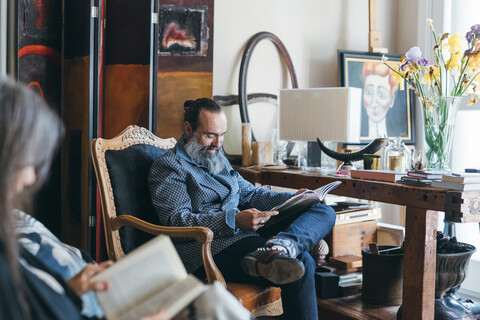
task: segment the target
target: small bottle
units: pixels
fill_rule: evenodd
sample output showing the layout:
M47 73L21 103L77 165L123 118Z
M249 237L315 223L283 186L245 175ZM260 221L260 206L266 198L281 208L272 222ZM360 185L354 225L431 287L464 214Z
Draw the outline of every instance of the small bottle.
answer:
M411 153L407 146L403 143L400 137L396 137L392 143L385 149L383 160L383 167L387 170L398 172L404 172L408 171L410 164L410 155Z
M415 171L422 170L426 167L425 158L423 154L422 150L418 150L412 158L411 163L412 161L412 170L417 170ZM414 150L413 150L412 153L416 151Z
M391 148L390 147L392 143L391 141L387 139L383 145L380 152L381 156L381 160L380 169L383 170L388 170L388 161L384 160L387 158L386 151Z
M287 141L279 140L279 133L277 128L272 129L272 136L273 158L273 163L276 165L283 166L285 165L284 161L283 161L286 156L287 150L286 151Z

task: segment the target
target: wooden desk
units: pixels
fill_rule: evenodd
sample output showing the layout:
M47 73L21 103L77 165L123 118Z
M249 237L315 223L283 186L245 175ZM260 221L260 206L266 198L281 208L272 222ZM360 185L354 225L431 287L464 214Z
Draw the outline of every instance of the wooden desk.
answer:
M437 211L443 211L449 221L458 222L480 222L480 192L461 192L437 188L409 186L396 183L328 176L315 171L284 170L280 171L264 171L255 167L236 167L235 169L246 179L255 184L278 186L297 189L302 188L315 189L327 183L338 180L343 183L330 192L333 194L406 206L406 215L403 298L403 318L410 320L425 320L434 318L434 304L436 256Z

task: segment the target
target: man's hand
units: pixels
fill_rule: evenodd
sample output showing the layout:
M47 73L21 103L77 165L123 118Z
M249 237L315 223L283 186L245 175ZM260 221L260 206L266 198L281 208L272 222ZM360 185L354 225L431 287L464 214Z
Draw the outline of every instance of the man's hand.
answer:
M300 189L293 195L295 196L309 190L310 189L304 188Z
M236 214L235 219L236 226L242 230L250 230L255 231L262 227L270 218L272 216L280 214L278 211L260 211L254 208L250 209L244 210Z
M90 279L95 275L99 273L113 264L113 261L106 261L99 264L92 264L90 263L85 266L85 268L76 275L68 280L67 281L68 285L80 296L91 290L96 291L105 291L109 289L109 283L104 281L99 281L91 282Z

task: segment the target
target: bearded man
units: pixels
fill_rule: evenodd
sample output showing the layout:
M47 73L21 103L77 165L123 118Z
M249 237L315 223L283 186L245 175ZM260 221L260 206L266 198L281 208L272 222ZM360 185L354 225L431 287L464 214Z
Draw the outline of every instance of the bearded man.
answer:
M222 149L223 138L227 130L227 119L222 109L212 99L202 98L194 101L185 101L184 132L175 147L153 162L149 175L149 184L153 206L157 214L159 224L167 226L207 226L213 231L212 252L215 262L227 281L272 285L281 287L284 313L287 319L318 319L314 279L315 263L309 252L325 236L331 231L335 221L335 211L325 204L318 204L284 220L272 208L293 196L291 192L276 192L254 186L239 175L232 167L224 155ZM173 238L173 242L188 271L201 278L205 277L199 245L193 240ZM272 218L268 228L263 225ZM297 194L306 190L301 188Z

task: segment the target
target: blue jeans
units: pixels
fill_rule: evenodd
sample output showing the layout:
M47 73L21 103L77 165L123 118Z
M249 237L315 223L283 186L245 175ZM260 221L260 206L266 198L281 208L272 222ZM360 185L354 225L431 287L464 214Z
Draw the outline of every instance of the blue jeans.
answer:
M244 273L240 266L240 260L246 255L260 247L264 246L266 241L273 236L287 238L293 241L297 247L299 253L297 257L305 266L305 273L302 278L289 284L280 286L282 290L282 300L285 319L318 319L314 276L316 265L309 251L332 230L335 220L335 211L330 207L323 204L318 204L283 221L276 222L268 228L257 230L261 237L247 237L233 244L214 256L214 260L227 282L237 282L276 286L262 277L253 277ZM194 272L199 278L204 277L204 269Z

